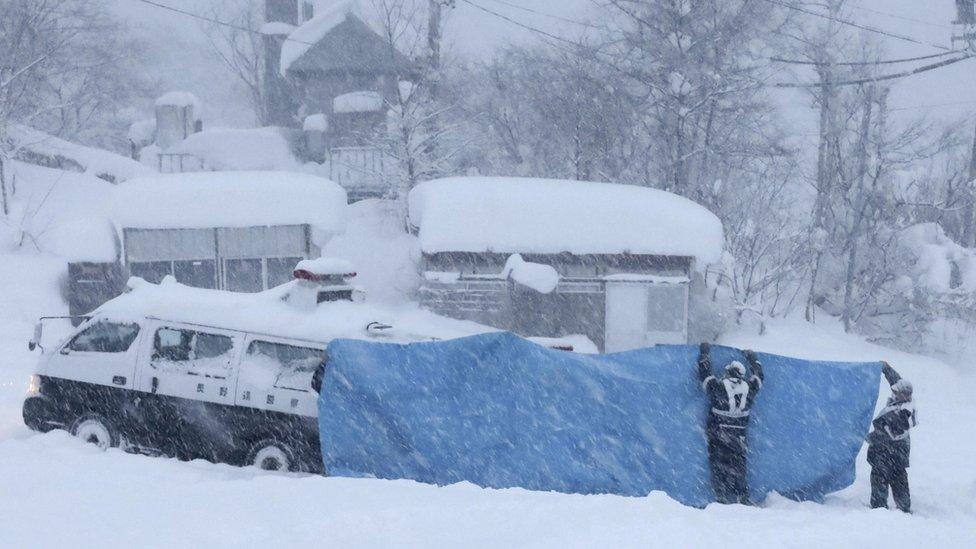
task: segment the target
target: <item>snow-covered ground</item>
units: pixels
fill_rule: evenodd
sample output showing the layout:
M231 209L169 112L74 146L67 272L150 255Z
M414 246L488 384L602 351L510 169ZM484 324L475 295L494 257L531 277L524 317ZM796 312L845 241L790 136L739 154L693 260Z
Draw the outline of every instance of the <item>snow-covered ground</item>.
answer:
M659 492L643 498L569 495L518 490L486 490L467 484L436 487L409 482L271 474L228 466L98 451L59 432L37 435L21 424L20 407L35 357L25 349L35 315L64 311L56 287L64 263L55 258L26 253L0 255L0 488L0 545L7 547L99 546L195 546L244 547L315 545L364 546L712 546L739 545L860 547L971 546L976 539L976 410L969 397L975 378L932 359L885 350L844 335L834 326L811 327L800 322L774 323L764 337L744 333L729 335L723 343L804 357L855 360L884 358L915 383L921 424L914 434L912 479L915 515L868 509L868 471L862 454L855 485L828 498L827 504L797 503L773 497L761 508L711 506L703 510L683 507Z

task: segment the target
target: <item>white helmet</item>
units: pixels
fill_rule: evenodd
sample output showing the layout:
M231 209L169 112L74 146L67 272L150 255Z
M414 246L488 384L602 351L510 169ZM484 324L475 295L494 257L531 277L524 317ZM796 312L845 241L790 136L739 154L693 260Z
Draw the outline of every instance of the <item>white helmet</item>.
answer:
M740 379L744 378L746 374L746 370L744 366L741 362L734 360L728 364L725 368L725 376L728 377L738 378Z

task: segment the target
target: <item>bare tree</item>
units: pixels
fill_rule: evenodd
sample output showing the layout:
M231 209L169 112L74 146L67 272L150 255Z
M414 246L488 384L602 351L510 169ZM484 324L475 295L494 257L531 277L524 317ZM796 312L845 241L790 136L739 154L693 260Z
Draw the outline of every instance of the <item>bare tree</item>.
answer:
M264 36L259 32L263 18L263 0L225 0L221 3L212 6L211 13L213 19L227 24L205 23L206 35L214 54L246 90L253 113L259 125L269 125L273 123L268 107L264 52Z

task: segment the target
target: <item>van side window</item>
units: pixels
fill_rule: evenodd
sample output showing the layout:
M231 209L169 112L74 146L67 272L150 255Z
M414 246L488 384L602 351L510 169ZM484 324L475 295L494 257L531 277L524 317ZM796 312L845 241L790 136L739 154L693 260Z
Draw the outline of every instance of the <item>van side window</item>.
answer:
M152 361L154 367L163 367L164 369L180 371L189 375L196 375L225 379L233 365L232 361L233 339L228 336L191 330L163 327L155 333Z
M275 387L306 391L310 390L312 374L325 358L324 350L256 340L249 345L246 353L244 370L253 378L249 380L256 385L274 385Z
M139 326L134 323L117 323L105 321L98 321L75 336L67 346L67 350L81 352L116 353L126 352L139 334Z

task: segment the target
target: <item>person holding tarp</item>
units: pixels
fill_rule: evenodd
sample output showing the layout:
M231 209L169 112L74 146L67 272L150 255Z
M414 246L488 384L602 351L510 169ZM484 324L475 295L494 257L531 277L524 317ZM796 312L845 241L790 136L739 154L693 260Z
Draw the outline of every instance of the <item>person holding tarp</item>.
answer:
M872 423L873 429L868 436L869 445L867 459L872 468L871 473L871 508L887 508L889 486L896 505L900 510L909 513L911 504L907 470L909 465L910 445L909 429L917 425L915 408L912 399L913 388L910 382L901 378L897 372L887 363L883 363L882 372L891 387L892 395Z
M762 367L754 351L743 351L753 373L746 382L746 368L741 362L733 360L725 367L723 379L719 379L712 374L708 343L701 343L699 351L698 372L702 388L708 396L710 405L706 431L711 474L711 481L716 501L725 504L739 503L749 504L747 477L747 447L746 434L751 408L763 382Z

